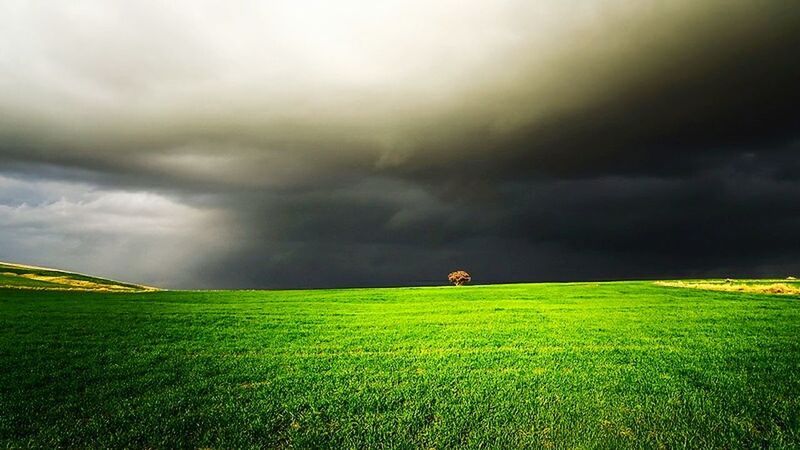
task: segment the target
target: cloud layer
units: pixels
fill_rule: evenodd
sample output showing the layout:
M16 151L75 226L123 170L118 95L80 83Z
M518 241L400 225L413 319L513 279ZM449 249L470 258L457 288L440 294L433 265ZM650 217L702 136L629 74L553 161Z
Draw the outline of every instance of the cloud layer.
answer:
M478 281L719 275L784 275L797 270L800 181L797 176L798 131L800 8L788 2L722 1L718 2L565 1L527 2L266 2L256 5L215 2L73 2L66 4L7 1L0 11L0 258L56 265L173 287L267 287L429 283L456 267L471 269Z

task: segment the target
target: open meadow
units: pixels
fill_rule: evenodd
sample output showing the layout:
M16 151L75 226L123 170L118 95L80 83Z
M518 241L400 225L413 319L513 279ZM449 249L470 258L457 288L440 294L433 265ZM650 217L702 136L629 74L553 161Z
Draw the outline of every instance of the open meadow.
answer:
M270 291L169 292L93 292L0 288L0 447L275 448L797 448L800 441L800 296L678 288L643 282L496 285L463 287Z

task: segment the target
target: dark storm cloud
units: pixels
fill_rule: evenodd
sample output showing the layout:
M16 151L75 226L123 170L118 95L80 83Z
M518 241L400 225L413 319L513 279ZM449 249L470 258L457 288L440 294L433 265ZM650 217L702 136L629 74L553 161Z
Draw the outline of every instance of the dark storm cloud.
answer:
M471 268L482 281L742 274L779 275L797 270L800 189L798 147L800 8L788 2L632 2L370 2L265 4L240 10L213 1L178 4L91 2L64 6L12 1L0 6L0 170L0 259L53 264L161 285L207 287L313 286L427 283L456 267ZM170 260L169 269L153 272L155 259ZM133 227L120 225L138 217L147 219Z
M594 176L608 174L684 174L725 163L726 158L744 153L780 151L797 140L800 62L796 55L800 42L800 8L785 2L733 2L705 10L692 18L682 16L660 21L651 16L629 18L618 23L622 30L597 37L600 41L560 56L557 67L564 71L562 81L546 85L556 93L526 88L524 81L505 92L490 93L485 102L506 101L519 111L545 109L555 104L552 110L522 122L516 128L498 130L491 116L459 136L453 136L449 149L439 160L424 152L416 155L408 170L422 166L431 177L440 177L442 169L460 173L461 178L526 178L534 174L560 176ZM563 107L555 97L571 95L571 91L585 92L600 88ZM440 141L429 145L442 147Z
M281 220L250 218L242 222L264 225L250 231L251 246L234 252L213 270L236 267L235 260L260 261L260 270L229 275L239 285L264 279L279 280L286 286L315 285L391 284L436 281L431 275L462 265L472 268L484 282L539 279L560 280L679 276L783 276L800 271L796 256L800 250L800 239L796 232L800 223L800 182L780 176L782 161L778 160L753 167L737 161L686 177L619 176L521 181L496 184L499 193L494 202L466 201L462 203L416 199L404 205L377 197L369 201L355 201L333 192L286 198L284 202L255 210L269 211ZM396 219L405 210L413 220L396 225ZM262 254L264 248L271 248L269 259ZM292 266L308 269L293 272Z

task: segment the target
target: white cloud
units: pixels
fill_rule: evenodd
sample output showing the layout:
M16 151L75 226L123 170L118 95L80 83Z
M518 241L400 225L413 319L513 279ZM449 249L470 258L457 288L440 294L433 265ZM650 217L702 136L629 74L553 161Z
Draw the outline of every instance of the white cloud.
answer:
M685 0L657 7L655 1L605 0L592 2L538 1L411 1L316 0L249 2L181 1L90 1L46 2L30 0L0 2L0 143L21 143L0 150L16 159L37 161L58 158L76 167L123 164L122 168L167 177L157 169L177 162L185 168L175 175L213 183L243 180L246 186L288 184L318 175L308 167L387 169L412 161L415 155L447 156L451 142L472 130L485 129L487 133L507 133L606 94L617 84L626 84L627 59L651 49L638 43L655 29L676 31L664 21L704 15L705 8ZM258 166L251 176L238 176L243 166ZM211 156L187 147L215 147ZM217 158L224 162L208 171Z

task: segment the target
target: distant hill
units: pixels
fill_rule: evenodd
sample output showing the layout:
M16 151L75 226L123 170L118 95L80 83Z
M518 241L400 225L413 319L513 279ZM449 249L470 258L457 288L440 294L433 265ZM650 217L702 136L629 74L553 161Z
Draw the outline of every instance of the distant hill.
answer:
M0 262L0 288L10 288L44 290L108 291L113 292L130 292L153 291L158 289L151 287L122 282L54 269L24 265Z

